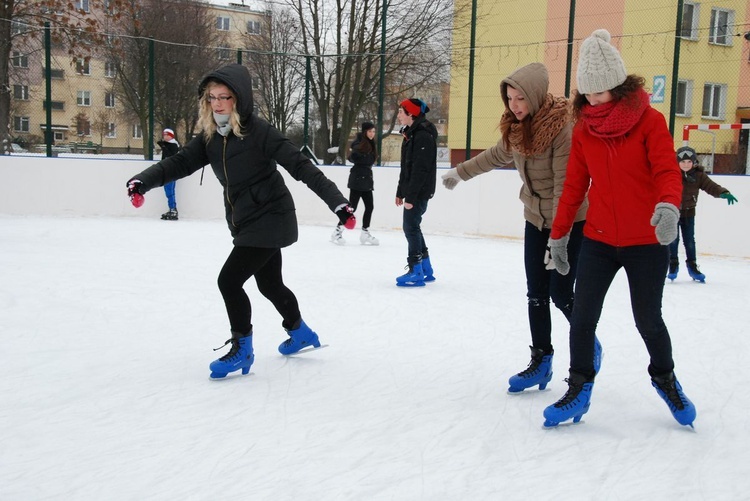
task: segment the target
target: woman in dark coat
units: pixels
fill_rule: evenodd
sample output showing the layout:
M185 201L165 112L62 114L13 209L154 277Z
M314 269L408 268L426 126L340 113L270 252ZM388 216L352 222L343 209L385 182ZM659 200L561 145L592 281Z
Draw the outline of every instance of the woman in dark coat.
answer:
M304 348L321 346L318 337L303 321L295 295L283 284L281 249L294 243L299 238L293 199L276 166L277 162L285 168L293 178L304 183L323 200L344 224L353 217L351 207L335 185L274 127L254 114L250 75L246 67L232 63L210 73L199 84L199 134L178 153L148 168L128 181L128 195L141 194L170 181L188 176L210 164L223 189L226 219L235 244L218 277L218 285L226 305L231 331L231 351L210 364L211 378L223 378L229 373L241 369L243 374L247 374L254 359L252 340L251 305L242 285L254 275L259 291L271 301L283 319L282 326L290 337L279 346L281 354L290 355Z
M364 203L365 209L363 217L363 224L359 242L364 245L379 245L379 241L369 233L369 228L374 207L373 196L374 185L372 168L377 159L377 147L374 139L376 131L374 125L368 121L361 124L361 132L357 133L356 137L352 143L349 159L354 164L350 171L348 182L350 193L349 201L356 212L360 198ZM331 241L338 245L346 244L342 235L343 231L342 224L339 223L331 237Z

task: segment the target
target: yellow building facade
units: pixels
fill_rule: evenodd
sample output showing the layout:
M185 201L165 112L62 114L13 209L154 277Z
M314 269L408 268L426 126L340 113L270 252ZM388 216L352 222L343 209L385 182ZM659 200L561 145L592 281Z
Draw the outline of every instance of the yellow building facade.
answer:
M467 134L471 134L470 148L473 155L496 143L499 138L498 122L504 109L499 90L500 81L517 68L532 62L543 62L550 72L550 93L564 95L566 87L568 37L571 2L564 0L494 2L486 0L478 0L471 131L467 126L469 92L470 28L471 0L458 0L457 7L450 103L451 131L448 141L453 164L466 158ZM711 0L707 1L685 1L681 24L678 73L676 85L674 129L675 146L682 146L682 128L688 124L728 124L750 119L750 43L743 35L749 31L750 3L745 0ZM577 0L575 4L574 27L569 89L572 94L576 87L576 70L580 43L596 29L605 28L612 34L612 43L620 50L628 72L643 76L652 98L652 106L669 118L672 101L677 5L676 0ZM700 153L742 153L747 144L747 134L728 131L711 135L692 132L689 143Z

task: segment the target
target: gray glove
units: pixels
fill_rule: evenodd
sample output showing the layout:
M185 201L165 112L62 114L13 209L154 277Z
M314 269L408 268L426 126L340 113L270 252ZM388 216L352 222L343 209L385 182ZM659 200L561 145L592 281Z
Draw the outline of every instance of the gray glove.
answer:
M651 219L651 225L655 227L655 232L657 239L661 245L668 245L674 241L678 235L678 224L680 213L679 209L671 203L664 202L656 203L654 213Z
M442 177L444 187L452 191L457 185L462 180L458 173L456 168L450 168Z
M549 252L549 261L551 261L553 268L550 267L547 257L545 255L545 264L547 264L547 269L555 269L562 275L567 275L570 270L570 266L568 259L567 245L569 240L569 234L557 239L550 238L548 242Z

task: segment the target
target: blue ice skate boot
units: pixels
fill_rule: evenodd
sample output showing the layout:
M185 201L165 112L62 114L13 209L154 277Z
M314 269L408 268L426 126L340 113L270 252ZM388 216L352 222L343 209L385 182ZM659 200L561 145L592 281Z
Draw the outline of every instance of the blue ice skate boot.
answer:
M683 425L692 427L697 413L694 405L685 395L679 382L672 371L668 374L656 375L651 374L652 384L661 398L665 401L677 422Z
M531 360L527 368L523 371L509 378L509 393L518 393L530 388L538 385L540 391L545 389L552 377L552 365L554 350L547 353L530 345L531 353Z
M554 427L563 422L572 418L574 423L578 423L584 414L589 411L591 395L594 383L593 378L589 379L581 374L571 371L569 377L565 380L569 386L568 390L563 397L554 404L547 407L543 413L545 418L544 427Z
M673 260L670 260L669 269L667 276L668 280L674 281L676 278L678 274L679 270L679 261L675 259L671 259Z
M595 341L594 354L593 365L595 374L598 374L600 369L603 356L603 349L601 344L595 335Z
M300 319L300 323L298 328L291 330L287 330L287 334L291 337L279 345L278 349L281 354L286 355L290 355L298 352L304 348L311 346L318 349L321 345L317 334L313 331L305 324L304 320Z
M427 256L422 258L422 267L424 275L424 282L431 282L435 281L435 279L429 256Z
M396 285L402 287L421 287L425 286L425 277L421 260L413 264L410 263L408 272L396 278Z
M705 274L701 273L697 264L695 261L691 261L687 260L686 263L689 275L692 279L700 282L705 284Z
M243 375L247 375L254 360L254 356L252 344L252 332L246 334L242 334L238 332L232 331L232 338L225 343L225 345L231 343L232 347L227 354L214 361L210 365L211 372L210 377L214 379L226 378L227 374L241 369Z

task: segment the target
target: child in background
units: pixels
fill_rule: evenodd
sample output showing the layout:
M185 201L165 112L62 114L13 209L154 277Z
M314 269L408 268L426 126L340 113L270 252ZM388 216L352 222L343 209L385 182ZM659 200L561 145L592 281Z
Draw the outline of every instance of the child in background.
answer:
M705 283L705 275L700 272L696 260L696 248L694 236L695 216L698 197L701 190L716 198L726 199L729 205L738 202L736 198L725 188L712 181L705 172L703 167L698 164L695 150L687 146L683 146L677 150L677 158L682 174L683 187L681 208L678 228L682 234L686 255L686 264L690 278ZM670 257L669 271L667 277L673 281L677 276L679 269L678 246L679 248L679 232L677 238L669 245Z

